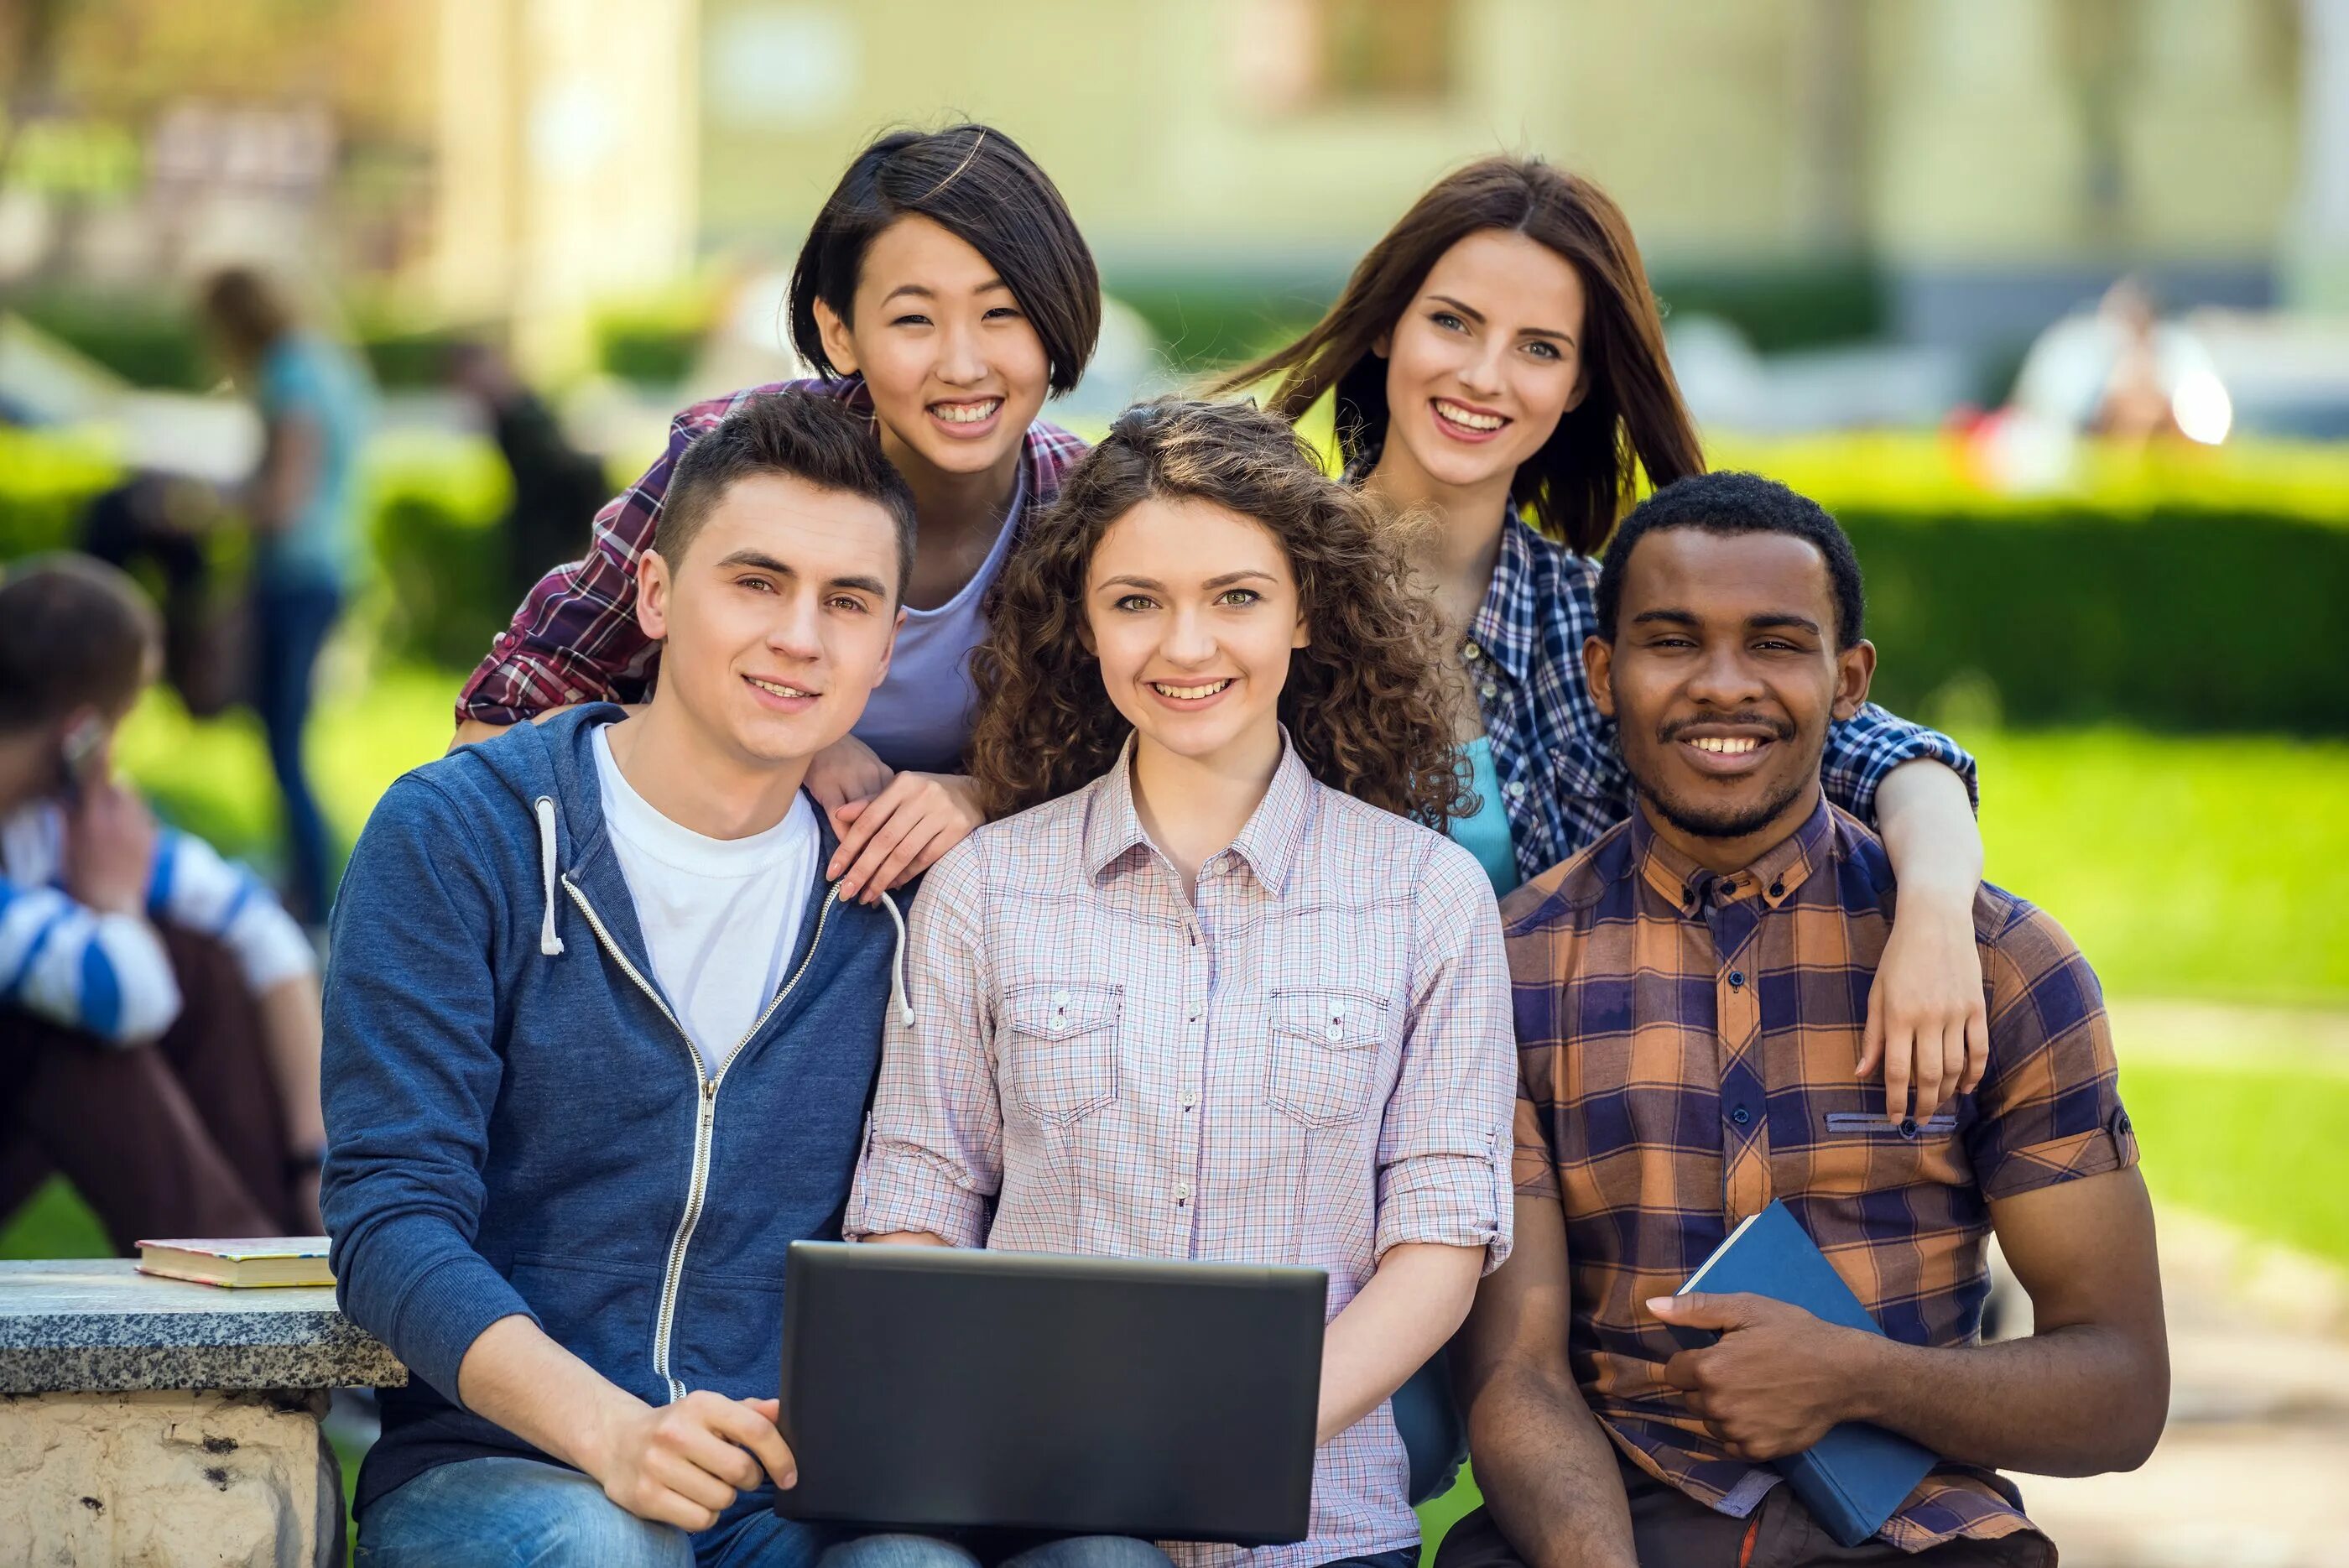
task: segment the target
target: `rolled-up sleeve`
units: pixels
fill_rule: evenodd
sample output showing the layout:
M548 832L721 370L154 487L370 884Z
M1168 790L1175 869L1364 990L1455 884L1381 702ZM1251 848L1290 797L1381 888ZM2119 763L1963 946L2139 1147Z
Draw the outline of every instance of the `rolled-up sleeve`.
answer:
M1971 800L1979 805L1978 768L1974 758L1950 737L1897 716L1871 701L1851 718L1831 726L1822 765L1822 782L1827 794L1837 804L1872 826L1876 824L1876 798L1883 780L1898 768L1915 761L1936 761L1949 767L1963 780Z
M1406 1242L1483 1247L1486 1273L1501 1265L1511 1249L1511 1135L1516 1074L1502 929L1488 882L1471 855L1446 840L1432 844L1423 869L1410 1008L1400 1074L1386 1109L1380 1142L1375 1253Z
M915 1018L909 1025L892 1010L874 1107L843 1231L849 1239L905 1231L931 1233L957 1247L978 1247L987 1240L988 1206L1002 1182L1003 1123L993 1066L993 1029L982 938L984 888L981 845L967 841L929 873L907 926L906 993Z

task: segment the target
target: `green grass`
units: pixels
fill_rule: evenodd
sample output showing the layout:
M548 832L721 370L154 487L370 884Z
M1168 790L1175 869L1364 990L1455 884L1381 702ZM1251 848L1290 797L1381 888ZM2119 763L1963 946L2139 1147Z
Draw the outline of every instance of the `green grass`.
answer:
M2349 744L2250 737L2158 737L2126 731L1965 736L1981 761L1989 877L2054 913L2074 936L2112 994L2349 1005L2349 903L2333 885L2349 850Z
M2287 1245L2349 1269L2349 1062L2335 1056L2291 1065L2124 1062L2121 1089L2138 1137L2146 1179L2159 1206L2178 1205L2223 1219L2251 1235Z

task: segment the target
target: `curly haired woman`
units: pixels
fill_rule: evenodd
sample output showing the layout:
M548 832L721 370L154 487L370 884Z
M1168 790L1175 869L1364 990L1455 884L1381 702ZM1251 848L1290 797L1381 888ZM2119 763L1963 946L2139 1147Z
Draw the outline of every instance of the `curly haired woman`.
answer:
M983 700L970 761L992 821L938 862L914 912L907 955L913 1023L893 1022L847 1234L880 1241L1321 1266L1330 1278L1309 1539L1244 1555L1257 1568L1415 1563L1419 1536L1388 1397L1463 1321L1479 1278L1508 1252L1512 1060L1508 988L1491 889L1474 857L1436 829L1460 805L1433 618L1409 592L1402 556L1369 503L1323 475L1285 422L1252 408L1169 400L1132 410L1075 469L1001 579L994 629L973 660ZM1238 1562L1237 1547L1169 1546L1185 1564ZM941 1564L971 1561L966 1548L930 1542Z

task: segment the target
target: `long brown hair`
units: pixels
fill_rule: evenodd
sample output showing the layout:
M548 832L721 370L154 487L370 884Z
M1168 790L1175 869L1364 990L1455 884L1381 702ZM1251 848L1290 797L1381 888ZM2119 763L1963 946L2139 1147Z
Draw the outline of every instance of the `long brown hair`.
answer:
M1085 647L1085 587L1091 557L1108 528L1147 497L1201 500L1257 521L1282 545L1296 578L1311 643L1293 652L1278 710L1312 776L1330 787L1433 826L1472 807L1454 758L1435 618L1424 599L1412 593L1398 538L1360 495L1321 473L1310 451L1286 422L1247 405L1167 399L1130 408L1068 475L1054 504L1030 524L989 599L989 632L971 659L981 702L969 763L989 817L1000 817L1072 792L1112 768L1131 728L1104 691L1097 658Z
M1603 545L1635 492L1635 464L1657 488L1702 469L1701 449L1665 354L1661 318L1629 223L1614 202L1594 182L1535 160L1494 156L1468 165L1431 187L1360 262L1337 302L1316 326L1290 346L1227 376L1215 389L1223 393L1279 377L1269 409L1292 422L1334 389L1337 433L1348 473L1358 478L1378 462L1387 434L1386 362L1372 351L1375 339L1396 327L1436 262L1461 239L1485 229L1521 233L1553 250L1575 268L1587 299L1581 351L1588 391L1539 451L1520 467L1512 488L1513 500L1531 505L1541 530L1585 555Z

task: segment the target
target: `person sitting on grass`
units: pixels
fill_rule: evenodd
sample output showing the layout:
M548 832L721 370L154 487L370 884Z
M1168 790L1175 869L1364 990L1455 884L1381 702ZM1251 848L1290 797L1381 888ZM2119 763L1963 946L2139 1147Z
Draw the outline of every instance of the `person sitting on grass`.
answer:
M682 456L637 583L637 614L663 648L662 680L641 713L596 703L460 750L397 781L360 837L338 902L326 995L326 1216L343 1310L407 1362L412 1381L382 1393L383 1433L362 1467L356 1501L361 1558L383 1568L545 1563L798 1564L812 1553L809 1531L772 1512L773 1488L794 1484L794 1459L776 1428L784 1258L792 1240L836 1236L879 1050L901 929L895 906L845 900L823 874L836 840L802 786L810 758L847 734L888 670L916 520L912 494L871 443L863 417L833 400L786 393L748 400Z
M194 836L158 826L140 798L112 774L114 732L160 662L160 631L153 607L126 574L86 556L57 556L23 562L0 581L0 1219L15 1211L54 1172L65 1176L125 1254L142 1238L271 1236L317 1231L319 1002L316 959L304 934L259 882Z
M2147 1457L2166 1420L2168 1364L2154 1228L2095 977L2057 922L2014 895L1985 885L1972 910L1988 1002L1989 1054L1982 1084L1930 1115L1892 1113L1851 1075L1898 894L1881 837L1821 796L1820 753L1830 726L1865 702L1877 655L1862 636L1862 579L1847 537L1817 504L1754 474L1713 473L1670 484L1632 513L1606 557L1584 663L1592 700L1615 723L1639 798L1636 815L1506 902L1521 1069L1516 1134L1516 1252L1484 1286L1454 1353L1485 1505L1450 1532L1438 1568L1656 1564L2044 1564L2055 1554L1997 1468L2072 1476L2135 1467ZM1768 1465L1853 1419L1905 1433L1943 1460L1868 1543L1837 1547ZM1736 1224L1779 1198L1885 1331L1870 1336L1756 1295L1673 1294ZM2034 1334L2017 1343L1978 1343L1993 1234L2033 1303ZM1673 1326L1717 1333L1712 1348L1682 1350Z
M1439 831L1460 790L1429 617L1370 504L1325 475L1287 423L1250 407L1169 400L1129 410L1072 473L1008 568L976 666L983 698L971 758L994 819L931 870L910 926L907 1018L892 1025L846 1234L874 1241L1323 1267L1330 1280L1309 1538L1277 1548L1173 1544L1166 1553L1186 1566L1412 1568L1421 1549L1391 1397L1462 1322L1479 1276L1507 1254L1510 1050L1498 912L1475 857ZM825 1568L962 1568L1018 1554L1021 1542L890 1536L834 1546ZM1159 1562L1147 1542L1094 1538L1083 1562Z

